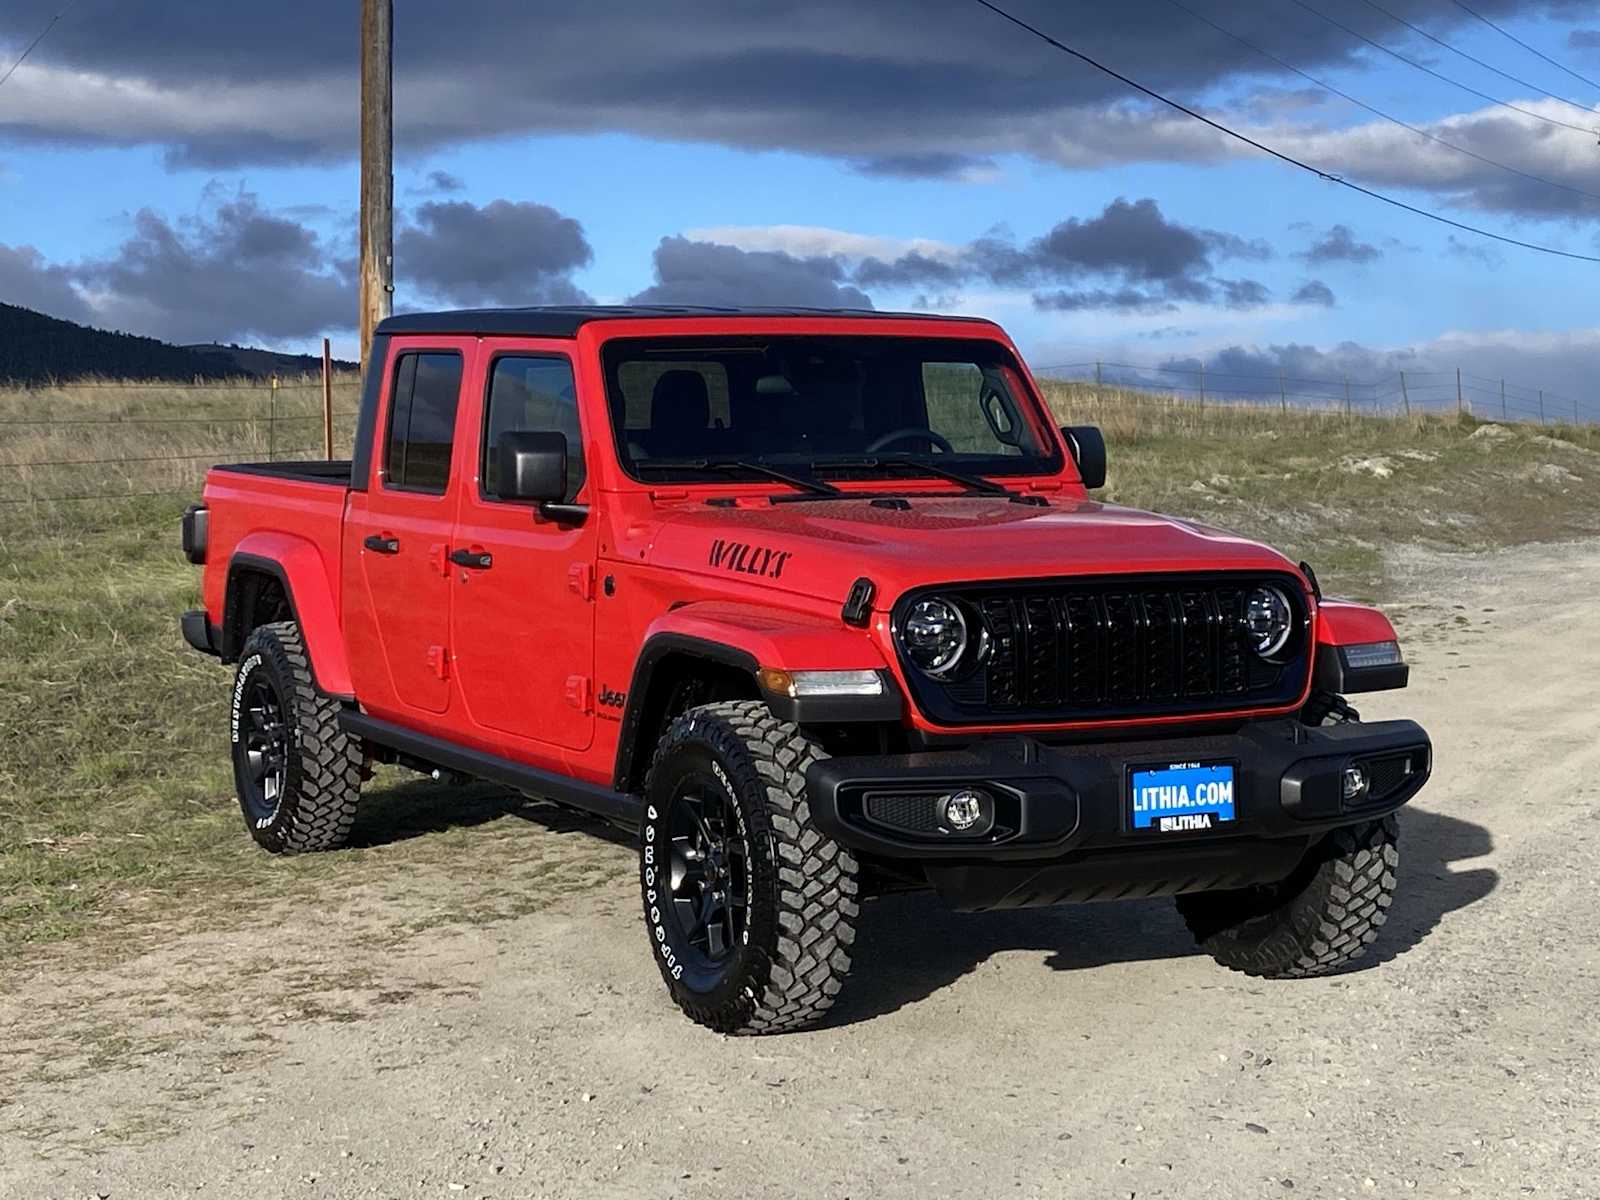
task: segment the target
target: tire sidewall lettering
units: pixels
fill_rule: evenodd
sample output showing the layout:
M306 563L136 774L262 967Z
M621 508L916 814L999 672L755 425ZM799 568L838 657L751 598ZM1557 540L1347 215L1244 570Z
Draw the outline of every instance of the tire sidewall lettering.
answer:
M241 663L238 670L231 700L230 713L230 742L235 746L239 744L243 694L252 674L263 664L262 654L255 653Z
M666 805L650 803L646 806L640 846L640 869L646 921L652 941L659 955L666 974L675 982L683 981L685 966L674 946L675 932L667 928L667 911L672 899L660 890L662 864L656 852L668 836L658 826L666 817ZM728 773L709 746L702 744L695 747L706 754L715 783L725 790L736 818L738 835L749 863L750 845L743 802ZM746 906L753 903L753 871L746 870ZM741 946L748 946L750 939L749 919L741 936Z

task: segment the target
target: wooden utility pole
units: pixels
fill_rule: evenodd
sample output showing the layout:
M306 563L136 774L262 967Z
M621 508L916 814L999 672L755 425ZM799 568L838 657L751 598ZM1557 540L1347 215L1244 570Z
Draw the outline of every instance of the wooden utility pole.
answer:
M378 323L392 312L393 278L393 91L392 79L393 0L362 0L361 58L360 299L360 353L365 366L373 333Z
M1409 401L1409 397L1405 375L1405 373L1402 369L1399 374L1400 380L1400 385L1406 417L1409 417L1411 412Z

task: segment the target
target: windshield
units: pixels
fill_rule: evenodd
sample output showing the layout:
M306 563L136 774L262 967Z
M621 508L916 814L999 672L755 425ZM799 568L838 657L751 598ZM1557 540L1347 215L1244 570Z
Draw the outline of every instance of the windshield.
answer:
M1059 453L1043 428L1010 353L1000 344L980 341L875 337L779 336L774 337L621 339L607 343L603 357L618 452L631 475L652 480L771 477L762 467L799 468L811 476L887 479L955 470L971 476L1044 474L1060 469Z

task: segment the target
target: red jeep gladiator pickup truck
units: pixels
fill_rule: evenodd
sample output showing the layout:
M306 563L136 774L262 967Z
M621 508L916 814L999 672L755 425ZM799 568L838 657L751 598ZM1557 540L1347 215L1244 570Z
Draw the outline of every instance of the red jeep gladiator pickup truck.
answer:
M219 465L183 521L184 551L203 568L203 607L182 617L187 642L235 667L230 734L239 802L253 838L273 853L334 849L348 838L362 783L375 761L480 778L588 811L637 832L645 931L671 996L692 1019L727 1033L789 1031L818 1021L844 985L863 898L925 886L962 911L1171 894L1200 945L1224 965L1266 978L1322 974L1355 959L1376 936L1396 887L1396 810L1420 790L1432 769L1429 737L1413 722L1360 723L1345 694L1404 686L1408 674L1390 621L1373 609L1322 597L1310 568L1217 528L1100 503L1106 448L1093 427L1060 428L1008 337L989 321L855 312L689 308L525 308L395 316L382 323L371 349L352 461Z

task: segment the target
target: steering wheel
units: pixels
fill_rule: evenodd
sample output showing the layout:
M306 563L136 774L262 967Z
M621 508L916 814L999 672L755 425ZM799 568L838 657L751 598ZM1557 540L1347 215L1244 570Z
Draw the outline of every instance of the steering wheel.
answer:
M944 453L955 454L953 446L947 439L938 433L926 428L904 427L889 432L877 438L865 448L868 453L880 451L897 442L915 439L922 439L932 444Z

